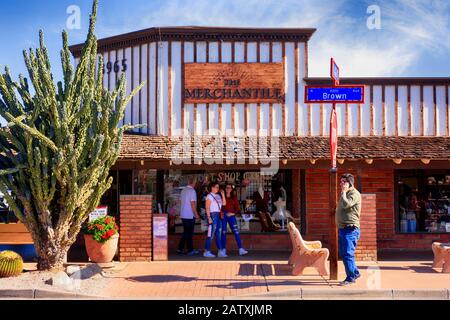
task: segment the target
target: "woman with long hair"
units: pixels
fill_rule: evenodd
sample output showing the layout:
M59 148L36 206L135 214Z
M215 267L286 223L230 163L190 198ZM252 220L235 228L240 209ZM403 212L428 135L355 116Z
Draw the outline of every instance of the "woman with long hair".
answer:
M239 249L239 255L245 255L249 252L243 248L240 236L239 229L236 218L236 214L240 212L240 208L238 200L234 190L234 186L230 183L227 183L225 187L225 195L226 203L223 210L224 214L222 221L222 238L221 236L222 244L222 255L226 257L226 243L227 225L229 225L235 237L236 242Z
M205 250L203 256L209 258L213 258L216 256L211 253L211 246L212 238L215 237L216 245L219 251L218 253L218 257L223 257L222 252L222 244L221 240L222 228L222 221L220 217L220 213L222 210L222 206L227 204L226 203L225 195L223 190L219 191L220 190L218 182L212 182L209 187L209 192L206 198L205 204L206 216L208 224L208 231L206 240L205 245Z

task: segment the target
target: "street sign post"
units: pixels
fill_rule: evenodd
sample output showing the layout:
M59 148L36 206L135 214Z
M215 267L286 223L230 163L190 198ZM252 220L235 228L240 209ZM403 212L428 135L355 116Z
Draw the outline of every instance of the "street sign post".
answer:
M331 112L330 127L330 152L332 168L336 168L337 166L337 137L338 139L337 116L335 107L333 104L333 108Z
M328 103L332 103L332 109L330 117L330 153L331 163L329 186L330 193L329 202L329 213L330 231L329 235L330 263L330 280L338 280L338 237L335 216L338 197L337 168L338 127L336 107L336 103L355 103L360 104L364 103L364 85L339 85L340 81L340 69L332 57L330 63L330 76L332 80L332 85L324 86L305 86L305 104L318 103L316 104Z
M333 106L330 117L330 148L331 166L329 178L330 178L329 183L330 192L329 199L329 208L330 230L329 234L330 240L330 280L338 280L338 237L335 217L336 213L337 199L337 151L338 129L337 115L335 102Z

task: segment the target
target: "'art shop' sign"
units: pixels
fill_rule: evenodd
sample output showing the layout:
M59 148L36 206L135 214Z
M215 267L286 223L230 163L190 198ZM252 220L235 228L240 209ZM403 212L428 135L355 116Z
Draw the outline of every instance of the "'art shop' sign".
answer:
M242 172L236 171L238 172L227 171L229 172L221 172L217 174L217 182L221 183L225 182L232 183L239 183L245 180L253 181L257 181L259 180L261 176L259 172Z

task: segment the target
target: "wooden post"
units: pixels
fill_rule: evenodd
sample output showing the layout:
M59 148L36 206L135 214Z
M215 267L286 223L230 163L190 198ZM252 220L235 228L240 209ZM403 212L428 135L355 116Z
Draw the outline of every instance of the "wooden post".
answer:
M329 204L330 212L329 216L330 220L329 240L330 256L330 280L338 280L338 239L337 228L335 219L337 202L337 168L333 168L329 170L330 174L330 191Z

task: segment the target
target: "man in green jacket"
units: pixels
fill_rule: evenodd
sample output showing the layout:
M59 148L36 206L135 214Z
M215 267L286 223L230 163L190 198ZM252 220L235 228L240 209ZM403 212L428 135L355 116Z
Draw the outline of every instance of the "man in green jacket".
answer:
M355 283L356 279L360 277L360 274L355 262L355 251L360 235L361 196L358 190L354 188L354 178L352 174L347 173L342 175L340 181L341 193L336 213L336 223L338 227L339 243L339 252L344 264L346 273L346 279L340 284L345 285Z

